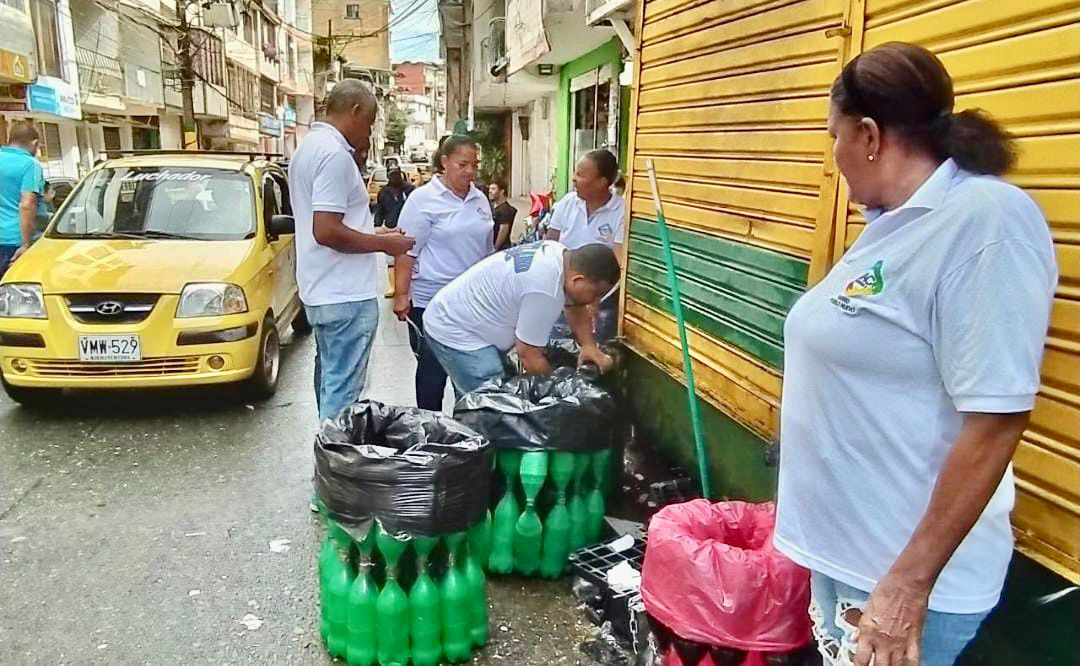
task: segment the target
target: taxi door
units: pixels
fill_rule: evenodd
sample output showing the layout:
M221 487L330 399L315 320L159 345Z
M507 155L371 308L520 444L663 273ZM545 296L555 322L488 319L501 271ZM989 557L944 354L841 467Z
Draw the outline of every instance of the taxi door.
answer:
M294 234L287 234L270 240L269 245L273 254L270 271L272 282L272 305L279 328L288 325L295 315L298 304L298 289L296 281L296 254ZM269 168L263 177L264 218L267 229L274 214L293 215L288 195L288 185L284 175Z

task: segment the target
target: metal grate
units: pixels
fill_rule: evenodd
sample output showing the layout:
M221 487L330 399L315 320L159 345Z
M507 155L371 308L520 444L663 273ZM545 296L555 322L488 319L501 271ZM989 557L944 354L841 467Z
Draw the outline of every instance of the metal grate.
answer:
M68 308L74 318L82 323L95 324L126 324L142 322L151 314L160 297L155 294L73 294L65 297Z
M162 357L127 363L86 363L75 360L29 360L30 374L40 377L82 377L91 378L114 377L128 377L132 378L181 375L198 373L200 365L200 356L189 357Z

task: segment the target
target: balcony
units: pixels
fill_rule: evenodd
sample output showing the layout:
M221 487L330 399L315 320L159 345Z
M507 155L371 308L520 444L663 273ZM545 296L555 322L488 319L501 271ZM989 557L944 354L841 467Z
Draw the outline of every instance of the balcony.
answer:
M147 69L126 62L123 66L124 74L124 96L132 101L151 107L161 107L164 103L163 80L160 72Z
M507 21L505 17L489 19L486 35L478 36L478 52L474 58L473 85L473 96L475 108L483 110L502 110L522 106L539 97L553 93L558 89L558 76L538 76L525 69L508 74L509 58L507 47Z
M126 109L123 97L125 93L125 84L124 71L119 60L101 54L76 45L76 57L80 87L83 94L82 107L95 107L111 111L122 111Z

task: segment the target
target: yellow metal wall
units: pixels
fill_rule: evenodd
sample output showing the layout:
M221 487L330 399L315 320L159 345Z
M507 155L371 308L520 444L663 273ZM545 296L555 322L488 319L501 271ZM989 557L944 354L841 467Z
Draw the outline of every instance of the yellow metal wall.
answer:
M936 51L955 79L958 108L985 108L1016 135L1021 152L1018 168L1008 177L1036 198L1054 230L1061 276L1046 352L1042 387L1033 421L1016 456L1018 501L1014 518L1019 550L1074 581L1080 580L1080 5L1074 0L771 0L643 0L639 13L640 40L631 123L629 197L632 217L654 219L643 160L655 160L669 224L809 259L811 281L817 280L856 238L863 222L849 205L833 169L825 124L828 88L844 62L864 50L890 40L914 41ZM722 411L763 437L775 436L780 374L744 351L696 330L690 342L704 396ZM622 329L631 347L681 378L675 327L667 315L628 297Z

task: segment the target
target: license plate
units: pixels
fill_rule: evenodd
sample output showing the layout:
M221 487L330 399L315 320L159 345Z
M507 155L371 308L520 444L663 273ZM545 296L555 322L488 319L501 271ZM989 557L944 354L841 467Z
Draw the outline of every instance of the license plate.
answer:
M81 362L102 363L112 363L135 362L142 360L140 338L136 335L98 335L94 336L79 336L78 342L79 348L79 358Z

